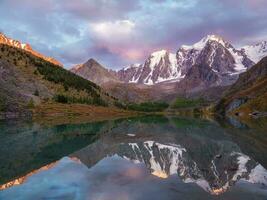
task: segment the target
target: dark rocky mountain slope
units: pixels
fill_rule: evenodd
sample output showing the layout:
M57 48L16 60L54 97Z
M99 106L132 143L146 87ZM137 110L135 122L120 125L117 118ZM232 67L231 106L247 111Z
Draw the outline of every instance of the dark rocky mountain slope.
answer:
M119 80L115 73L115 72L109 70L105 68L101 65L95 60L93 59L89 59L88 61L83 64L77 65L69 70L72 72L80 76L97 84L101 85L105 83L112 82L118 82Z
M236 112L242 115L244 113L248 114L253 112L257 113L258 112L267 112L267 56L261 60L261 61L246 72L240 75L240 76L236 83L231 86L224 97L219 103L216 108L216 109L222 113L232 112Z

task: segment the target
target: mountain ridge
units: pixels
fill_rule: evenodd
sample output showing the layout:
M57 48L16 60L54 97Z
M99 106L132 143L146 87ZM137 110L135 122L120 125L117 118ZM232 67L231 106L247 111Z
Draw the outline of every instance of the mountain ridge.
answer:
M260 59L263 55L267 55L267 51L260 50L266 47L262 45L260 49L255 50L260 51L264 54L257 58L253 58L253 62L250 58L253 51L254 50L250 50L250 54L248 56L246 53L249 46L239 49L233 48L235 47L225 40L220 36L216 35L208 35L200 40L200 41L190 46L188 45L183 45L178 49L176 53L177 67L178 75L173 77L170 76L164 77L161 79L154 80L153 83L146 81L142 81L150 78L148 77L133 82L136 82L151 85L168 81L176 81L178 82L185 77L185 75L190 68L196 64L204 64L208 65L216 72L221 76L227 74L230 76L234 76L239 74L245 71L253 65L256 64L257 59ZM136 73L140 74L140 68L135 68ZM153 52L145 62L148 63L153 54ZM265 44L265 41L256 45L257 47L261 44ZM233 83L233 81L228 81L230 82L225 84L229 85ZM130 82L128 77L125 82ZM144 64L139 66L144 68ZM172 66L170 65L166 67L172 68ZM130 71L131 67L126 69ZM120 71L125 71L125 69L121 69ZM136 79L136 74L134 74L133 75ZM165 49L160 52L166 51ZM141 71L145 71L143 68ZM138 76L141 77L141 75Z
M51 57L44 56L44 55L32 49L31 45L27 43L23 43L17 40L12 39L8 37L2 33L0 31L0 44L4 44L21 49L26 51L29 52L35 56L36 56L45 60L53 64L63 67L63 66L60 62L55 59Z
M226 86L233 84L237 79L240 73L244 72L258 62L262 57L267 56L267 42L264 41L255 45L245 46L241 48L236 48L222 37L217 35L208 35L192 45L182 45L175 54L163 49L150 54L143 64L133 64L116 71L109 70L109 76L113 78L113 82L133 83L149 85L154 85L167 82L176 82L178 83L185 78L188 71L195 65L201 66L206 65L210 67L216 74L219 78L219 85ZM74 68L78 66L75 66L70 70L75 72ZM82 66L83 64L77 65Z

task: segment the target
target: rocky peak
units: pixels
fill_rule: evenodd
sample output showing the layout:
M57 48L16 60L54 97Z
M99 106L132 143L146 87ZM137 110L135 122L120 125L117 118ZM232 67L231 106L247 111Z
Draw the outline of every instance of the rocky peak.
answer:
M178 64L182 66L183 73L186 73L190 68L196 64L204 64L209 66L216 72L220 75L228 74L230 75L235 74L239 74L245 71L254 64L247 56L244 52L240 50L235 48L227 41L221 37L217 35L208 35L202 39L198 42L190 46L183 46L178 50L177 55ZM231 82L227 83L231 85Z
M92 70L92 69L103 70L107 70L104 67L95 60L92 58L89 59L89 60L82 64L78 64L71 68L71 71L75 73L76 72L81 71L79 70L84 70L86 68Z
M0 33L0 43L9 45L15 47L22 49L31 49L30 45L28 44L24 44L17 40L12 40L14 39L9 38L2 33Z
M97 61L92 58L91 58L85 63L84 64L84 65L88 65L102 67L103 68Z
M118 76L113 72L107 69L100 64L95 60L91 58L88 61L83 64L79 64L71 68L70 71L80 76L97 84L101 85L108 82L117 82L120 80L116 77Z
M229 43L220 36L216 35L207 35L207 36L203 38L198 42L194 44L189 46L190 45L182 45L180 49L182 50L186 50L186 51L194 49L195 50L201 51L199 50L201 50L209 43L215 42L220 44L225 47L226 47L230 46L230 43Z

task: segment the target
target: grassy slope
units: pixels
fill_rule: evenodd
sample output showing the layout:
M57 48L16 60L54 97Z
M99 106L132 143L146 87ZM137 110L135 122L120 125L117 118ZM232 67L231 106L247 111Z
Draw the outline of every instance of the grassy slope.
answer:
M232 102L237 99L242 99L247 101L239 107L235 109L230 111L232 113L237 112L241 112L247 114L252 113L250 112L256 111L267 112L267 57L261 60L261 61L246 72L240 75L239 79L237 81L228 91L223 99L219 103L216 107L216 110L222 113L229 111L227 109Z
M0 111L9 112L18 112L31 109L37 105L41 105L46 102L53 102L57 101L67 103L74 103L95 105L108 106L113 106L117 100L101 90L101 88L95 84L76 75L58 66L52 64L34 56L27 52L10 46L1 44L0 47L0 62L1 66L0 71L0 76L2 76L0 87Z

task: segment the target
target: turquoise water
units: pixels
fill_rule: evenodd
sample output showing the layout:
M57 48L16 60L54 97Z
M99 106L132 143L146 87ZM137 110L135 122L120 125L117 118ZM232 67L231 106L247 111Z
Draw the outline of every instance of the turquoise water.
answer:
M233 119L223 119L213 120L179 117L147 116L136 118L74 125L70 124L50 127L27 122L2 122L0 126L1 130L0 149L0 175L2 184L26 174L45 165L65 157L56 166L51 169L32 176L23 184L0 192L0 198L12 199L18 196L22 199L170 199L267 199L267 144L266 123L265 119L258 120L245 124ZM81 162L77 163L65 156L78 158ZM47 191L53 190L53 194Z
M43 166L59 159L73 152L86 146L97 139L98 135L105 130L105 126L106 122L90 123L87 124L71 125L45 126L41 126L35 123L14 121L10 122L0 122L0 129L0 185L15 178L17 178Z

